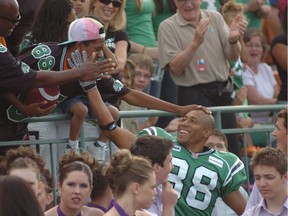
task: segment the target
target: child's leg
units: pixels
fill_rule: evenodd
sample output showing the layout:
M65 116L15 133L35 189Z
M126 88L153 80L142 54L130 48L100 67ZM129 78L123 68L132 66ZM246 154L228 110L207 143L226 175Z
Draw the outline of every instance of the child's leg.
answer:
M78 102L71 106L70 112L72 115L72 117L70 123L70 131L69 140L74 141L78 140L78 138L80 134L83 123L86 118L88 113L88 109L82 102Z
M66 148L69 149L79 148L78 138L80 134L83 123L88 113L88 109L85 104L83 104L81 100L81 96L77 96L77 97L64 101L61 105L63 113L71 113L72 117L70 123L69 142L69 143Z

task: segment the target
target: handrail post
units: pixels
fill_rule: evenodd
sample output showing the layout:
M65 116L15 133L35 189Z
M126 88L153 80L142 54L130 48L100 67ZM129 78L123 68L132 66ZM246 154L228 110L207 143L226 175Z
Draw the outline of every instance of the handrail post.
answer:
M219 110L215 111L213 115L214 115L215 123L215 127L220 130L221 128L222 130L221 116L221 112L222 111Z

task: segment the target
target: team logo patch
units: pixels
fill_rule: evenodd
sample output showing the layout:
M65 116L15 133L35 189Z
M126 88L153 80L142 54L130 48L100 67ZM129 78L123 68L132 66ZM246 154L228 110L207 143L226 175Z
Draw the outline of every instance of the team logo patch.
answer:
M22 62L21 63L21 68L24 74L29 72L30 70L30 68L26 63Z
M115 80L113 84L113 88L115 92L118 92L122 90L123 86L123 85L119 80Z
M173 152L174 151L180 152L181 151L181 147L180 146L176 146L176 144L173 148Z
M0 43L0 53L5 53L7 50L7 48L3 45Z
M223 161L220 160L212 156L209 156L209 157L208 161L213 164L217 165L217 166L222 168L223 166Z

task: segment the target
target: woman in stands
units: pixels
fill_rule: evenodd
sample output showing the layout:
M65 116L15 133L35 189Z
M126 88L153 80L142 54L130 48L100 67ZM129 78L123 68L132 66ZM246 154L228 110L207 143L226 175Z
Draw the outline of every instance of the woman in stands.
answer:
M112 201L112 208L106 213L103 215L110 216L134 216L137 209L145 209L150 207L156 195L156 178L150 162L147 159L131 155L131 153L127 150L121 150L114 154L106 173L110 183L110 186L115 196L115 200Z
M247 68L243 75L243 82L247 89L247 97L249 105L258 105L275 104L277 101L277 97L279 93L279 88L273 75L271 67L262 61L265 55L269 48L267 44L264 36L261 30L255 28L247 29L244 35L244 41L249 53L250 57ZM255 112L250 114L255 123L263 124L272 123L272 122L269 118L269 112Z
M58 187L58 191L60 198L60 203L56 206L49 210L45 212L45 216L62 216L66 215L73 216L99 216L104 214L101 210L84 206L88 203L92 188L93 174L90 167L95 167L93 165L96 161L93 156L86 152L79 154L75 151L71 151L65 154L59 163Z

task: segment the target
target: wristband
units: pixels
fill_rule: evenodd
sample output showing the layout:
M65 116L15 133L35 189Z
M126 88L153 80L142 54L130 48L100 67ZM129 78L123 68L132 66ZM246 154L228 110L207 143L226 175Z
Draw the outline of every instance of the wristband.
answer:
M115 122L114 121L109 123L108 124L103 126L99 125L99 128L102 130L106 130L111 131L117 128L117 126Z
M79 82L81 86L84 91L84 92L88 92L94 88L95 88L96 84L97 83L93 80L94 81L79 81Z

